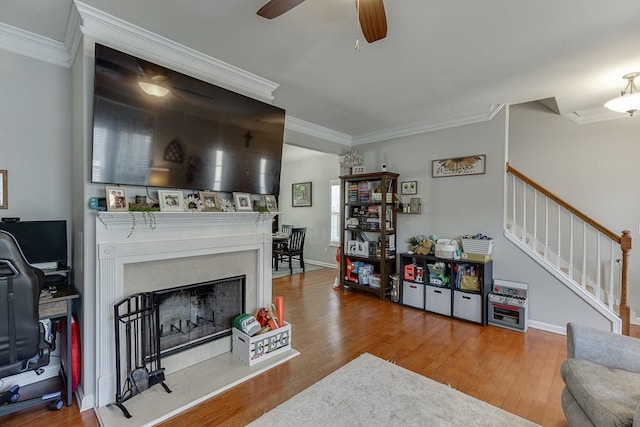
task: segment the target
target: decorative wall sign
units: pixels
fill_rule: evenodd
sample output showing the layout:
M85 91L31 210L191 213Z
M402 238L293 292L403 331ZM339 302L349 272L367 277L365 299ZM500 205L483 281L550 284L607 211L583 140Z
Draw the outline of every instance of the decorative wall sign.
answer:
M486 155L474 155L462 157L436 160L432 160L432 178L468 175L484 174L485 172Z

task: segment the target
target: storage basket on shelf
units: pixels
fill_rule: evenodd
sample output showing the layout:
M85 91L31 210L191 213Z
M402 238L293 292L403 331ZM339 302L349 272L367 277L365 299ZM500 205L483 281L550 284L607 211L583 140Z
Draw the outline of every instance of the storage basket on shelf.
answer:
M462 244L464 252L476 254L491 255L493 248L493 239L480 239L462 238Z

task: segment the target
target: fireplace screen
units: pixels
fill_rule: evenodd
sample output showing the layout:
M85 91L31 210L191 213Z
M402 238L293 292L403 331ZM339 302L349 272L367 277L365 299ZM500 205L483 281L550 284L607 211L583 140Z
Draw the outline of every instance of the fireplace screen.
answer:
M245 275L213 281L200 283L153 292L154 302L159 312L160 350L163 357L231 334L232 319L245 311Z

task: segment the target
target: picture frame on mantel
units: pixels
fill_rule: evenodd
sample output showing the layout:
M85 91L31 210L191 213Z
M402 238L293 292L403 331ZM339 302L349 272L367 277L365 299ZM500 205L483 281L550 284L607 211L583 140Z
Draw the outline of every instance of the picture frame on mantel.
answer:
M264 199L265 205L268 211L271 212L276 212L278 211L277 204L277 200L275 195L264 195Z
M292 184L292 207L312 207L312 182L305 182L303 183L296 183Z
M0 209L8 209L8 170L0 170Z
M233 194L237 213L238 212L247 211L253 211L253 209L251 201L251 197L249 193L234 192Z
M203 204L205 212L218 212L221 210L221 206L219 196L217 192L203 191L199 191L199 197Z
M124 212L128 211L129 206L127 196L127 192L126 188L118 187L106 186L105 189L107 205L107 211L119 212Z
M184 212L184 197L182 191L168 190L158 190L158 198L161 211L166 212Z

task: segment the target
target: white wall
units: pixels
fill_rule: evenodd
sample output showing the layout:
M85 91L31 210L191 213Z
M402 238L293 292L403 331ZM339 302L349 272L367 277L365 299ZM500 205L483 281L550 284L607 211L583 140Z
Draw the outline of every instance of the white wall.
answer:
M285 144L283 152L283 162L280 188L279 209L282 213L279 217L279 224L289 224L307 227L304 256L307 261L333 266L337 266L335 259L336 247L329 247L330 235L330 181L338 178L340 156L333 154L327 154L291 146ZM292 207L292 183L312 182L312 207Z
M71 128L70 113L71 75L68 69L5 51L0 49L0 93L2 97L0 104L0 169L8 169L8 210L0 210L0 217L19 217L23 220L41 220L54 219L71 220Z
M509 159L510 164L577 208L616 233L629 230L637 241L640 218L640 200L636 188L640 178L640 168L637 163L640 158L640 119L621 115L621 119L580 125L564 117L559 116L537 103L529 103L511 107ZM640 313L640 264L633 248L629 260L629 303L633 311L632 318Z

